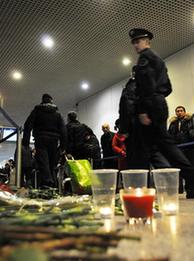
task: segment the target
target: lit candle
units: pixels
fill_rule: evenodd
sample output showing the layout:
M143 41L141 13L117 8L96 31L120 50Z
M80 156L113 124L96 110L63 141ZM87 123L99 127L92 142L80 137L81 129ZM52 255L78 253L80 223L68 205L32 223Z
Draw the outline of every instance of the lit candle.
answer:
M173 203L165 203L163 206L163 210L168 213L175 213L177 210L177 206L178 208L177 204Z
M128 189L124 189L123 192L121 191L122 198L125 211L128 217L139 218L144 218L151 217L153 214L152 210L154 198L155 190L153 189L142 188L138 188L134 189L130 188Z
M142 195L144 194L142 189L141 188L137 188L135 191L135 195L138 197L144 196Z
M112 214L112 212L113 212L111 207L101 207L99 210L100 214L104 216L108 216Z

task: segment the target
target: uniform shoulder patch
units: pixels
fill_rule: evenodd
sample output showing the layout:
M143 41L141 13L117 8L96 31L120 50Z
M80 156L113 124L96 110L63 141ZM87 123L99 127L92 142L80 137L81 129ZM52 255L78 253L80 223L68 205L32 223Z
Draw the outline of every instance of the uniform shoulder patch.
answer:
M148 65L149 64L149 60L147 58L143 57L139 59L138 64L139 66L144 67Z

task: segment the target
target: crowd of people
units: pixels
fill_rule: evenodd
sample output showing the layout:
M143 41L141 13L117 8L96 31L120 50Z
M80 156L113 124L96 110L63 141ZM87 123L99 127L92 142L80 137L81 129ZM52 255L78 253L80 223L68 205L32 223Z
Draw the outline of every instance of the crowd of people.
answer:
M2 167L0 169L0 185L1 183L4 184L9 184L11 180L11 178L15 176L15 162L11 157L10 159L6 161Z
M169 129L167 129L168 110L168 106L165 98L172 92L172 88L171 84L164 61L151 49L151 41L154 35L146 29L138 28L134 28L129 31L129 36L132 44L139 57L136 65L133 67L131 76L121 94L119 106L119 118L115 122L115 129L116 133L112 132L108 123L103 123L102 128L103 134L99 143L99 141L91 128L77 119L77 113L71 110L67 116L67 125L57 107L53 102L53 98L48 94L43 94L41 103L35 107L25 122L22 144L23 163L22 172L22 184L32 185L31 176L32 169L36 169L39 173L39 186L42 188L56 186L56 168L57 162L61 154L71 155L75 159L92 159L93 164L93 168L109 168L121 170L130 168L135 169L144 169L174 167L181 168L179 192L186 190L187 198L194 198L194 149L190 147L177 148L179 144L194 141L194 116L188 114L183 106L178 106L175 110L175 116L170 121ZM32 131L35 143L35 152L34 157L29 149L31 131ZM29 164L26 164L28 158L31 160ZM185 184L185 189L183 186L183 179Z
M117 168L117 160L113 159L101 160L101 148L102 145L102 150L103 158L112 157L116 155L112 147L112 141L114 133L110 131L109 125L105 126L102 126L103 133L101 140L101 147L98 140L92 129L84 123L80 123L77 117L77 113L74 111L70 111L67 115L67 125L65 122L57 107L53 102L53 98L48 94L43 94L41 103L34 108L25 122L23 135L22 146L22 185L30 186L34 183L32 173L34 169L38 172L38 182L40 188L57 187L57 164L61 157L61 155L65 155L74 159L87 159L91 160L93 168ZM30 139L31 131L35 140L34 144L35 156L32 157L32 153L29 146L30 144Z
M148 145L151 147L150 158L145 159L146 153L142 159L140 150L143 149L142 153L145 153L146 146L143 140L143 127L135 117L129 116L129 120L128 129L123 127L120 123L122 119L122 112L120 112L121 117L115 121L114 133L107 122L102 125L102 134L100 142L98 140L92 129L85 124L79 122L76 111L70 111L67 115L67 125L59 112L50 95L44 94L40 105L37 105L25 122L23 139L22 144L22 171L21 186L34 187L34 173L38 174L40 188L57 187L57 171L56 166L61 154L70 155L75 159L92 159L93 168L106 168L122 170L130 168L151 168L163 168L172 166L168 155L163 155L157 144ZM175 110L175 116L171 118L168 131L165 135L167 136L171 145L176 147L179 152L175 144L182 144L188 142L194 141L194 117L190 114L186 113L186 109L182 106L178 106ZM194 163L194 148L185 146L181 150L186 158L190 161L191 165L186 169L189 171ZM184 190L183 181L191 182L181 174L180 179L179 193L183 193ZM32 150L29 146L30 133L32 130L35 141L35 146ZM123 95L126 95L126 88L132 88L128 83L121 96L121 102L123 102ZM57 117L58 122L51 118ZM187 189L188 183L185 184ZM37 121L36 117L40 118ZM133 109L133 113L136 115Z

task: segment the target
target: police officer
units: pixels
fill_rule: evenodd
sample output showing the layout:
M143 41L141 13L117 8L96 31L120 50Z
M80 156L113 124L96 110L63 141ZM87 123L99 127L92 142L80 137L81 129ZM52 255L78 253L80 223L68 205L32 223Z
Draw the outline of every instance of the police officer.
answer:
M55 186L55 174L54 169L56 165L57 149L58 143L60 140L60 145L62 152L66 147L67 139L66 128L62 117L58 110L57 106L53 102L52 97L48 94L43 94L41 104L37 105L33 110L27 119L24 125L24 129L23 140L22 142L23 146L29 146L31 130L33 134L35 140L36 158L41 180L40 183L41 188L46 188Z
M129 31L129 35L131 39L131 42L135 50L139 55L137 66L135 67L135 71L136 93L138 97L137 108L137 112L139 120L142 126L142 137L144 145L144 156L142 159L138 159L142 168L143 167L148 168L149 166L152 148L156 145L159 150L167 159L173 167L178 167L182 169L182 174L185 178L187 195L188 198L194 197L194 171L189 162L180 150L176 147L175 143L167 131L166 124L168 116L168 107L165 98L172 92L171 84L167 73L167 69L164 62L156 53L152 51L150 45L154 35L146 29L138 28L134 28Z

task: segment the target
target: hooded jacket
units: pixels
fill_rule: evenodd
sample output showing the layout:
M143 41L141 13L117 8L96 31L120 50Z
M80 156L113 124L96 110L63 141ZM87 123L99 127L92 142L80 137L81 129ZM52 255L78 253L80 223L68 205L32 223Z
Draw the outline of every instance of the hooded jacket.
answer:
M51 103L42 103L39 105L35 106L35 107L27 119L24 125L23 143L24 147L29 145L31 131L33 131L32 133L36 141L36 138L42 136L40 135L45 135L53 137L60 139L60 144L63 149L66 147L67 137L66 127L65 126L64 121L61 115L58 110L57 106Z

